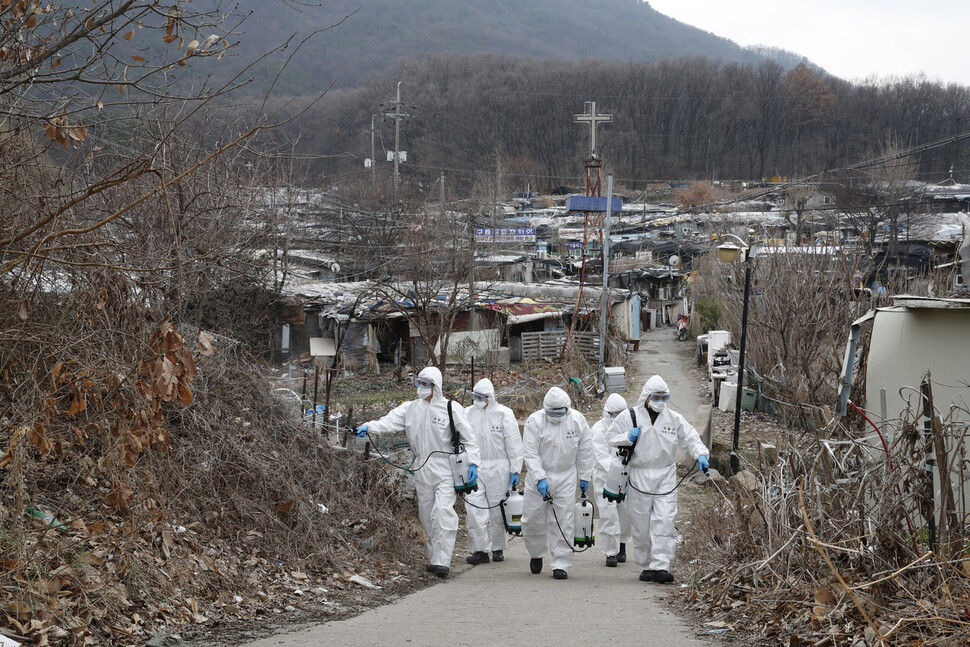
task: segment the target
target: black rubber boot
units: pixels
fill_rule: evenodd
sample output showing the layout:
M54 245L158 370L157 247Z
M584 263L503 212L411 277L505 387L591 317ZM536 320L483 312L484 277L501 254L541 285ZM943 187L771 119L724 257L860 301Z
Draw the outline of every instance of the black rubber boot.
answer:
M669 571L665 570L657 570L654 575L653 581L659 583L670 583L674 581L674 577Z
M650 582L654 581L657 571L651 570L643 570L639 577L639 581Z
M561 569L555 569L553 572L554 579L559 580L563 580L568 579L568 575L566 571Z
M471 555L465 558L466 563L473 565L485 564L489 563L490 559L488 553L483 551L476 551Z
M625 563L627 558L626 552L626 548L625 543L620 543L619 551L616 556L617 563Z
M502 550L492 551L492 562L504 562L504 555Z
M530 570L532 574L538 574L542 571L543 562L542 558L530 558Z
M614 555L612 556L606 556L606 567L616 567L618 563L618 558Z
M448 566L438 565L433 565L429 567L431 570L437 577L442 578L446 577L449 574L450 570Z

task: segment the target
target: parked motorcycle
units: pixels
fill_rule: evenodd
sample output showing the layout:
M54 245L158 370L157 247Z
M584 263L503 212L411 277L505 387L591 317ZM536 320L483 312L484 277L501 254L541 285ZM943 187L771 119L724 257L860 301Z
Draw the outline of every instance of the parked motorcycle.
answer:
M680 341L684 341L688 338L689 321L688 317L682 313L678 318L677 323L677 336Z

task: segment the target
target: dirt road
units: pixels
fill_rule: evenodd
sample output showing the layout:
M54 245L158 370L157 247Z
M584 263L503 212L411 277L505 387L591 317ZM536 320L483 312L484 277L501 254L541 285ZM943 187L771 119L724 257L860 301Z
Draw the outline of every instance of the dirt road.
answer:
M298 647L321 645L558 645L581 645L604 644L680 647L711 645L697 636L708 633L702 626L690 627L662 598L674 587L638 581L639 569L631 560L614 568L605 568L605 558L596 546L576 556L567 581L554 581L547 563L541 575L532 575L528 567L529 559L521 539L514 538L506 552L507 558L503 563L476 566L439 584L419 591L392 604L377 608L350 619L314 626L250 643L248 647ZM626 398L633 405L647 376L658 372L671 386L671 406L692 420L703 392L687 369L692 356L687 342L678 342L671 327L645 333L637 356L638 377L630 379Z

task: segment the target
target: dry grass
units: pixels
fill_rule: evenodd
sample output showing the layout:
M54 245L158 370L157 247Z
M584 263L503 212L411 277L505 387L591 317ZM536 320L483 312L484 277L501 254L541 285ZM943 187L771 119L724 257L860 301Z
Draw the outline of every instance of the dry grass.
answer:
M333 447L286 409L238 346L214 340L215 352L166 323L133 317L134 311L119 304L119 294L105 300L77 297L72 305L43 310L74 320L74 336L63 336L64 319L44 320L36 299L25 321L15 308L5 308L0 417L0 551L0 608L12 633L43 644L129 644L162 628L219 618L244 618L278 603L279 580L299 572L318 579L363 572L376 581L397 576L400 562L420 562L423 554L412 506L378 464L361 461L360 454Z
M957 515L939 526L932 547L924 516L931 508L923 460L928 436L915 432L916 415L908 411L897 421L903 432L890 449L892 466L871 428L841 426L835 420L817 433L789 432L782 441L777 462L755 461L744 466L754 475L749 489L733 479L724 499L712 490L709 501L693 518L680 558L694 565L688 597L692 608L709 616L714 626L730 628L755 644L818 645L962 645L970 643L970 574L967 531ZM928 442L942 452L940 465L953 465L962 443L943 440L958 437L962 426L946 416L938 420Z

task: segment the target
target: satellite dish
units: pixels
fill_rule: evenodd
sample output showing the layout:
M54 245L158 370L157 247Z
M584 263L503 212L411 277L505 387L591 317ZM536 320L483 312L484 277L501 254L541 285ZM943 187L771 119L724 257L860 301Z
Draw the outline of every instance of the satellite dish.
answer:
M681 258L677 255L672 255L668 261L669 266L674 269L679 269L682 264Z
M341 269L338 263L335 262L330 265L330 269L333 274L335 274L339 273L340 269Z

